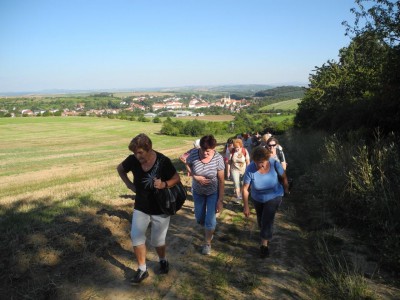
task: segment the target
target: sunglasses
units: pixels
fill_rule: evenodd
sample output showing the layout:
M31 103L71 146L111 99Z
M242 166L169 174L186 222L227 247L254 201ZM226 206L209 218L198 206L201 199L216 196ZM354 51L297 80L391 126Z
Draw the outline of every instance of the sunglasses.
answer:
M276 144L269 144L266 146L271 147L276 147L278 145Z

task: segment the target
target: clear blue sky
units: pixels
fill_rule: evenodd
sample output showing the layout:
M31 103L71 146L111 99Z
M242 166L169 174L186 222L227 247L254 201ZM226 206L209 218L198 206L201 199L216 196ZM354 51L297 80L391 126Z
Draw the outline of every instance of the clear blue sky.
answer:
M48 89L126 89L196 85L245 84L277 84L306 83L315 66L320 66L330 59L337 59L339 49L348 45L350 41L341 22L346 20L353 25L354 17L349 10L356 5L352 0L189 0L107 0L0 0L0 92L38 91Z

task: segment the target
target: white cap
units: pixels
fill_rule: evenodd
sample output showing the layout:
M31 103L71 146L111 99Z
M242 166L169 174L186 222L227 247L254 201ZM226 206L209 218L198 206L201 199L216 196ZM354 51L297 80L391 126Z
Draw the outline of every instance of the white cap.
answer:
M200 139L199 139L195 140L195 142L193 144L194 147L196 148L200 148Z

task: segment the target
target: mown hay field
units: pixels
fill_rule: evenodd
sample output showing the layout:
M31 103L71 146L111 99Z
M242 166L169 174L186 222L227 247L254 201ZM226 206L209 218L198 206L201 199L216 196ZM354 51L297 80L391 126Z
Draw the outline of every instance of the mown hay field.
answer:
M88 192L99 191L104 189L109 192L102 191L102 195L113 194L117 185L118 180L115 170L116 165L130 153L127 146L132 137L141 132L147 133L153 141L155 150L162 151L167 149L170 154L177 156L172 149L184 147L190 148L193 139L189 137L166 137L158 134L161 124L133 122L100 118L69 118L55 117L53 118L9 118L0 120L0 133L2 141L0 145L0 197L2 206L23 199L36 199L49 196L53 198L64 197L71 192Z
M131 138L143 132L149 135L153 142L154 149L163 153L170 157L181 173L184 167L177 159L180 154L192 147L194 137L168 137L159 134L161 124L137 122L102 118L78 117L55 117L37 118L0 118L0 298L68 298L68 293L73 287L78 298L86 298L85 294L89 289L93 276L106 280L115 276L110 275L111 271L101 267L101 263L93 263L119 245L123 245L127 266L133 264L129 234L129 213L133 206L131 195L117 175L116 166L131 153L127 148ZM107 222L113 218L104 212L119 213L118 219L110 224L113 233L98 222ZM110 241L121 237L120 243ZM85 277L87 281L83 284L77 285ZM84 272L90 272L86 278Z

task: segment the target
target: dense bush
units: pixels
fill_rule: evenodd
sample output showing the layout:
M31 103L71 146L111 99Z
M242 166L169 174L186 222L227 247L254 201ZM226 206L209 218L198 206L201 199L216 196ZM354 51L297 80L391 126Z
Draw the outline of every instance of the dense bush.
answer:
M197 120L193 120L185 123L182 132L183 134L191 136L202 136L205 132L205 122L202 122Z
M175 136L179 135L200 136L207 134L223 134L227 132L228 122L205 122L197 120L183 122L179 120L175 121L174 122L171 118L167 118L163 123L161 130L161 133L167 135L171 135Z
M302 191L299 200L303 208L307 207L307 215L302 215L302 221L307 228L322 230L329 223L328 227L337 226L353 229L364 242L375 249L376 259L381 259L384 264L395 270L400 271L400 205L400 144L399 137L394 134L382 137L377 129L372 140L363 139L363 132L350 131L345 135L327 135L321 132L309 132L296 130L285 135L283 142L288 160L288 173L297 178L302 178L300 186L296 187Z
M374 130L373 138L365 140L363 131L350 131L346 134L341 135L312 130L292 130L279 137L279 141L283 145L288 164L287 173L295 180L290 198L285 200L291 202L295 208L294 214L310 242L311 254L310 261L315 263L309 265L310 273L315 275L318 282L318 288L322 295L332 295L327 298L343 299L373 299L365 277L366 268L358 264L366 258L376 264L376 269L383 268L397 275L400 271L400 207L400 143L398 135L392 134L382 137L378 130Z

